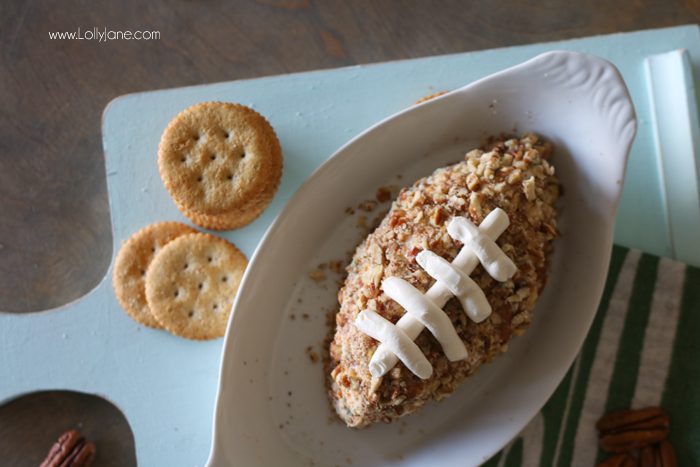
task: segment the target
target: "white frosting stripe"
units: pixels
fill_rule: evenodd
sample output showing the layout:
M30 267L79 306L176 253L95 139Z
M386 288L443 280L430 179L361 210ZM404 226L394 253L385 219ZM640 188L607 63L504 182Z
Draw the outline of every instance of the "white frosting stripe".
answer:
M467 352L463 342L457 333L449 318L440 307L405 280L397 277L389 277L383 281L382 286L383 291L387 296L395 301L425 326L433 335L441 345L445 354L450 361L457 361L466 358Z
M460 241L472 249L487 272L496 280L503 282L513 276L517 269L513 262L498 246L495 241L483 232L476 226L464 217L454 217L448 226L448 234L455 239ZM500 210L500 213L507 218L506 213Z
M432 277L436 280L442 283L449 289L452 294L458 298L463 308L470 318L477 323L482 321L488 317L491 313L492 309L483 291L470 277L443 258L429 250L424 250L417 255L416 259L419 265Z
M399 359L393 351L384 344L380 344L371 358L369 366L371 374L375 377L380 377L385 374L396 365ZM497 239L505 230L509 226L508 215L498 207L487 215L479 226L479 230L493 239ZM451 264L468 276L479 263L479 259L470 248L462 248ZM424 329L423 324L410 314L406 312L395 325L407 335L412 342ZM452 295L449 289L442 282L438 281L427 291L426 296L432 300L437 306L441 307L445 305Z
M422 379L428 379L432 374L432 366L420 349L410 337L402 330L372 310L364 310L358 314L355 324L359 330L381 343L386 348L402 361L407 368Z

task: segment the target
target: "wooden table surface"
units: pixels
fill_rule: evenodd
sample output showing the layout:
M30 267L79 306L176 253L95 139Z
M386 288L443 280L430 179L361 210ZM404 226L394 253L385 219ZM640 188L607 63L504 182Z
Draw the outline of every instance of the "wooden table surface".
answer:
M24 313L55 308L82 296L100 281L111 259L111 236L100 128L102 110L111 99L125 93L310 70L458 52L700 22L700 1L641 0L618 2L548 0L527 7L526 2L480 1L353 1L269 0L226 2L222 0L90 1L57 1L4 0L0 5L0 312ZM126 421L116 407L97 397L64 392L51 392L24 397L0 407L0 465L36 466L56 436L70 427L79 427L98 444L97 466L135 466L133 439ZM124 41L50 40L49 32L94 29L159 31L159 40Z

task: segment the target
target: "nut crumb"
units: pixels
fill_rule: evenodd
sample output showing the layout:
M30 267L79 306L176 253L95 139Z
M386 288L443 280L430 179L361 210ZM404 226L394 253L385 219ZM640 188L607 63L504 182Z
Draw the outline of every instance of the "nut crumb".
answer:
M314 351L312 346L308 346L305 351L308 357L313 364L315 364L319 361L319 357L317 353Z
M444 90L442 91L438 91L422 97L414 102L414 105L417 105L443 95L447 93L449 91Z
M532 176L523 182L523 188L525 196L528 201L532 201L536 199L535 182L535 178L536 177Z
M377 206L377 201L371 200L365 200L358 205L358 208L366 212L372 212Z
M392 197L392 190L387 187L380 187L377 191L375 196L377 201L380 203L384 203L390 201Z
M335 273L342 273L343 271L343 261L341 260L332 260L328 262L328 268Z
M360 228L365 229L367 228L367 217L363 215L360 215L357 220L356 225L356 226Z
M309 273L309 277L313 280L318 283L326 280L326 275L324 271L320 269L317 269L310 272Z

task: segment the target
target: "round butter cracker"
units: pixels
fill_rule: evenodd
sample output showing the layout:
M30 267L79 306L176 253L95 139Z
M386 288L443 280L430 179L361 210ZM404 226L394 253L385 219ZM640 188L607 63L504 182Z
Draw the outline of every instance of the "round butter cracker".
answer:
M167 243L180 236L186 234L196 233L196 230L184 224L177 222L162 222L146 226L131 236L123 245L116 258L112 277L115 294L124 311L138 323L154 328L161 327L150 311L145 294L145 278L147 269L155 256Z
M176 116L169 124L162 135L158 151L158 165L160 174L166 188L183 214L202 227L219 230L241 227L256 218L267 206L276 192L281 178L283 161L280 143L272 127L263 116L251 109L240 104L216 102L206 102L189 107Z
M224 335L231 307L241 279L247 265L247 259L234 245L221 238L209 234L197 233L182 236L165 246L151 264L146 273L146 296L150 309L163 328L176 335L195 340L213 339Z

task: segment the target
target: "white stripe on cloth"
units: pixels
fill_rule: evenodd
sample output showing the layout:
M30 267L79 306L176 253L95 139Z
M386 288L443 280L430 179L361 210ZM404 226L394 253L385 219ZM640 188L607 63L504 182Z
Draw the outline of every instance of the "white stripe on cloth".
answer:
M657 279L655 285L648 325L646 328L639 369L632 406L638 408L660 405L661 399L669 371L671 357L679 316L686 268L686 264L663 258L659 262Z
M523 443L522 450L521 467L532 467L539 466L543 449L544 435L544 417L540 411L526 426L515 439L508 444L503 450L497 467L503 467L513 446L517 443L518 439L522 438Z
M584 401L575 436L573 456L571 466L589 467L594 465L597 456L598 438L594 423L604 414L607 397L626 316L635 276L641 253L635 250L630 250L627 254L611 297L607 312L603 322L601 333L587 385Z

